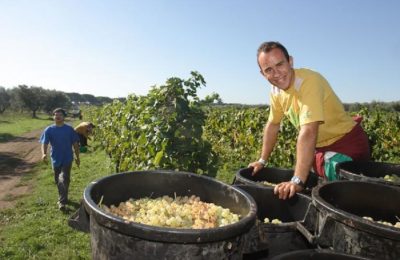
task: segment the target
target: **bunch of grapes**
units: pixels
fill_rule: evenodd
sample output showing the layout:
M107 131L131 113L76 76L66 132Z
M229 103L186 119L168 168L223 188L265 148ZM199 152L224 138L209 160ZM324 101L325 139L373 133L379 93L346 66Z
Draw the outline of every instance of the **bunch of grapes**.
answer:
M272 183L267 181L261 181L261 185L262 184L266 186L276 186L277 184L276 183Z
M379 220L376 221L371 217L364 216L363 218L371 221L374 221L381 224L397 228L400 228L400 220L398 221L394 224L391 223L391 222Z
M122 202L117 206L112 205L108 207L104 205L101 206L106 212L111 213L120 217L127 221L136 222L143 224L155 226L175 228L186 228L197 229L214 228L232 224L239 221L240 215L232 213L230 210L214 204L202 202L198 196L193 195L189 197L187 196L181 197L179 196L174 199L168 196L161 197L152 199L147 197L135 200L130 198L127 202Z
M400 176L396 175L397 174L393 174L391 175L386 175L382 178L386 181L398 183L400 183Z
M271 223L269 219L270 218L265 218L264 221L264 223L278 224L282 224L282 221L281 220L274 218L276 219L272 219Z

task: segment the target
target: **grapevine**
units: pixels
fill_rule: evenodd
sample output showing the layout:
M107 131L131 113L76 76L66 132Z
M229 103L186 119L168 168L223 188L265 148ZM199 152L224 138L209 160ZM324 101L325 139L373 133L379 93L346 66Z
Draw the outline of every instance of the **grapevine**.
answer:
M160 169L183 170L208 175L227 182L231 180L238 169L246 167L249 163L258 159L261 151L263 130L268 118L269 106L221 105L214 106L201 101L195 91L206 83L202 76L196 72L192 72L190 79L169 78L163 86L156 86L145 96L129 95L125 101L118 101L84 114L97 125L94 138L100 142L102 147L110 157L115 166L116 171ZM400 163L400 113L396 111L383 111L378 109L362 108L356 114L363 116L362 125L370 140L372 161ZM296 142L298 131L287 120L283 120L281 124L278 139L274 150L268 160L269 166L274 167L291 169L295 166L296 158Z

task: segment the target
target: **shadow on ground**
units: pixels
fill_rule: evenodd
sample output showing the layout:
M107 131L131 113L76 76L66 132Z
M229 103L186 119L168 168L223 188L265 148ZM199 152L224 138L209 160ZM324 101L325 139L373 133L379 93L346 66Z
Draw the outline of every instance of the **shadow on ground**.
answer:
M39 139L36 138L34 137L28 137L30 138L24 137L18 137L8 133L0 133L0 143L3 143L11 141L20 142L31 142Z
M11 140L12 138L13 140L16 136L13 135L8 133L0 133L0 143L4 143Z
M31 163L28 163L22 159L18 158L16 154L5 152L0 152L0 177L3 175L8 175L12 173L14 173L15 168L22 169L27 169L31 168L35 164Z

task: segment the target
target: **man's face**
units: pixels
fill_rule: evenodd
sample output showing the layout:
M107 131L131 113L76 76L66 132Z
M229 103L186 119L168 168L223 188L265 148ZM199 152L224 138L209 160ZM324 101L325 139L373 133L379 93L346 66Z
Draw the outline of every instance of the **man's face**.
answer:
M62 112L57 112L55 113L54 113L53 117L55 122L58 123L60 123L64 121L64 116Z
M275 48L270 51L266 53L265 52L261 52L258 58L259 66L260 66L261 74L273 85L279 88L279 89L286 90L290 85L294 76L293 65L292 57L289 58L289 62L286 58L283 52L279 48Z

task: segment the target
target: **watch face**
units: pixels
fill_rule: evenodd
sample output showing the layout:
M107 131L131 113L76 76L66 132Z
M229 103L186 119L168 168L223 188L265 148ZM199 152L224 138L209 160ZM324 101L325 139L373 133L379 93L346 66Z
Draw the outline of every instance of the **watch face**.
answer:
M291 180L291 182L295 183L297 185L304 186L304 185L300 179L301 178L296 177L298 176L293 176Z

